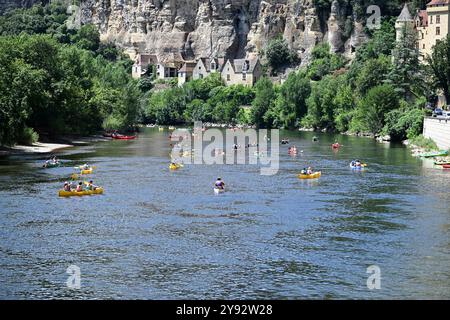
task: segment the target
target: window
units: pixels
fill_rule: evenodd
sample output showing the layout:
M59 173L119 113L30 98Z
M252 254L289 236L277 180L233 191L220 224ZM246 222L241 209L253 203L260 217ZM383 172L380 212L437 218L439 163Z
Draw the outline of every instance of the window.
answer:
M433 24L433 16L430 16L430 24Z
M425 33L421 32L421 38L424 39L424 34Z
M436 35L440 35L440 27L436 27Z
M230 81L231 79L230 74L227 74L227 81Z
M437 15L436 18L436 24L440 24L440 15Z
M246 75L245 71L242 75L242 80L245 81L246 81L247 78Z
M426 48L424 43L423 45L423 49L425 49Z
M203 74L199 74L199 78L202 79L203 79Z

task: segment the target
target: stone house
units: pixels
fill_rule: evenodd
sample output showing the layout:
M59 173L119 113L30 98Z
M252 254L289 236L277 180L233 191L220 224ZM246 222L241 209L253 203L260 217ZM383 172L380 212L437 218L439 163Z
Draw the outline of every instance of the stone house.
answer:
M193 77L194 70L198 63L194 62L185 62L181 68L181 69L178 70L178 86L181 86L192 79Z
M247 59L229 59L222 68L221 75L226 85L236 85L240 84L248 86L253 86L263 74L262 66L258 57L254 57Z
M136 79L138 79L142 77L148 70L149 66L154 65L155 67L158 63L158 59L156 55L143 53L144 54L137 54L135 62L132 68L132 77Z
M221 59L213 58L200 58L197 62L195 67L193 71L193 77L191 77L195 80L205 78L211 74L212 73L216 72L220 72L222 65L223 67L224 59L220 58Z

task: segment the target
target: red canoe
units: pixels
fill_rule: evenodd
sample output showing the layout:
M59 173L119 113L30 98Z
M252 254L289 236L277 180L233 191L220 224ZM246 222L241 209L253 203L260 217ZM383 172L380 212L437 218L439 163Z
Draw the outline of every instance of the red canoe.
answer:
M450 165L448 164L444 165L443 164L443 168L448 169L450 169Z
M136 138L136 136L131 136L119 135L116 134L112 135L113 140L114 139L121 140L132 140Z

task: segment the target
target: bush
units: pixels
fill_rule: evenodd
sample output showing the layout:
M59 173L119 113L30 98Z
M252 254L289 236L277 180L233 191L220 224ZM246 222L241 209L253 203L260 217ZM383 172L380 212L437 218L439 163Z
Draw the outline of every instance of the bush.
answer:
M422 148L426 151L432 151L437 150L439 149L435 142L429 138L426 138L422 135L420 135L410 140L410 145L420 147L418 148Z
M39 134L32 129L33 128L25 127L22 132L18 137L17 141L19 144L30 145L31 145L39 140Z
M308 77L312 80L316 81L320 81L324 77L339 69L343 68L345 66L345 62L344 58L340 55L330 53L330 46L327 44L320 44L315 47L312 52L312 61L308 68Z
M377 134L381 132L385 125L385 115L389 112L398 108L399 106L399 101L398 96L394 88L390 85L381 85L370 89L365 97L359 102L357 114L355 121L358 121L360 126L358 129L362 131Z
M295 52L291 51L288 46L287 42L282 38L278 38L271 41L268 45L266 51L266 57L271 68L276 71L285 66L298 62L298 58Z
M424 110L418 108L414 108L409 110L404 107L386 113L386 124L383 129L382 133L390 135L392 140L397 141L401 141L407 139L411 139L416 137L420 135L423 131L423 121L425 114ZM402 106L406 104L406 102L402 102Z
M124 121L118 118L113 116L109 116L104 120L102 125L103 129L104 129L108 131L115 130L119 130L123 128L124 126Z

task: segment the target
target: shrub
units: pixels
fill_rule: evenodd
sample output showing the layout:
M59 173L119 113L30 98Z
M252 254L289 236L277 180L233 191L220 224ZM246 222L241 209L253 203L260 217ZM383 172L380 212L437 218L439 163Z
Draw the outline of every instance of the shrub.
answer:
M425 149L425 151L432 151L437 150L439 149L435 142L429 138L426 138L422 135L420 135L410 140L410 145L417 146L417 147Z
M17 140L18 143L27 145L31 145L39 140L39 136L37 132L35 132L32 128L26 127L25 127L22 132L19 136Z

